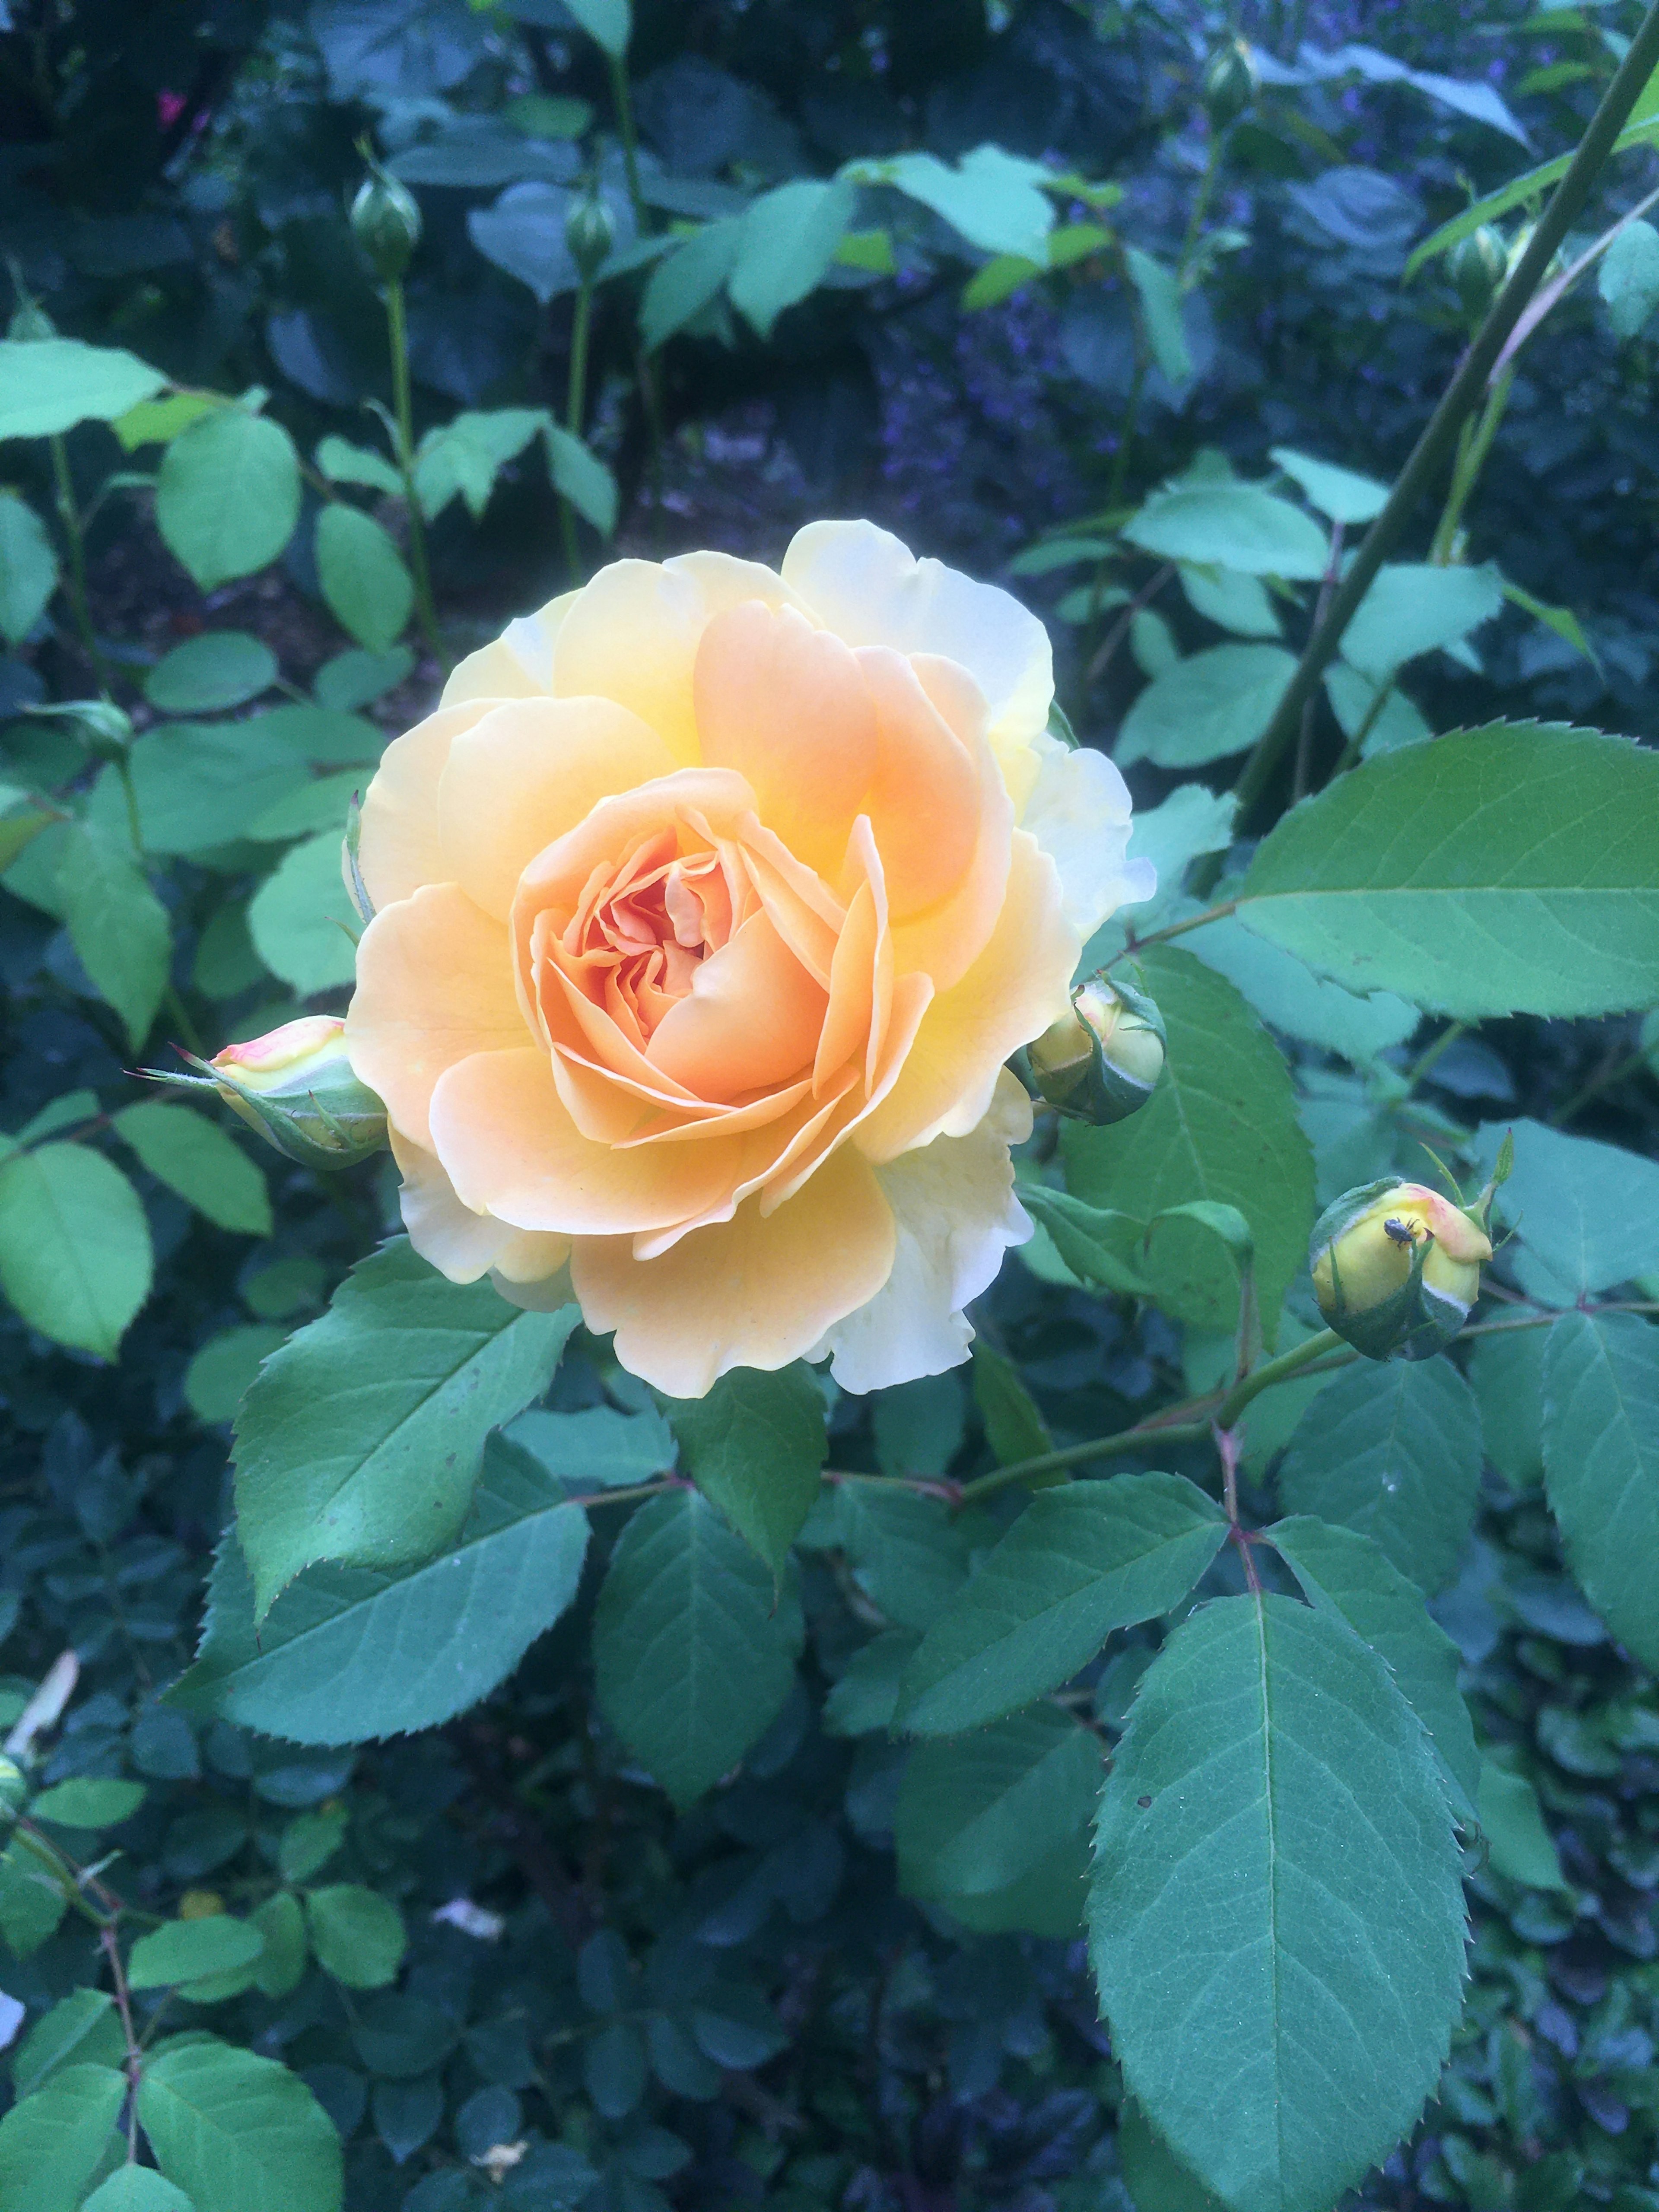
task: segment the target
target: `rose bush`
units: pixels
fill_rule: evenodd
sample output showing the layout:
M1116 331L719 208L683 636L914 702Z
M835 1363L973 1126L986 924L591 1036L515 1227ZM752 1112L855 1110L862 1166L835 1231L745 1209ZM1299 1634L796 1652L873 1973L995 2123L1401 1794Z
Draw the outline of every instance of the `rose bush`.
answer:
M434 714L389 747L364 799L356 870L370 908L346 1031L354 1070L386 1103L411 1240L452 1280L491 1276L507 1297L536 1306L574 1297L631 1370L673 1395L701 1395L726 1370L832 1354L837 1380L861 1392L940 1370L964 1358L972 1332L962 1312L1030 1227L1014 1196L1009 1146L1030 1133L1030 1103L1002 1062L1062 1013L1082 942L1115 906L1151 893L1151 866L1126 859L1131 805L1115 768L1049 735L1052 659L1043 626L1010 596L924 559L866 523L815 523L794 537L778 572L715 552L614 563L460 664Z

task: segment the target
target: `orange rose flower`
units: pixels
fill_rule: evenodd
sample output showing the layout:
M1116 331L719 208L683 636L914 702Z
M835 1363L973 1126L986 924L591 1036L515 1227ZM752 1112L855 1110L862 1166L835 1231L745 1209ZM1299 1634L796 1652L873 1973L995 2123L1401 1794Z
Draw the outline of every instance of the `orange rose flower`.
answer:
M866 1391L958 1364L973 1334L962 1312L1031 1226L1014 1198L1008 1147L1030 1133L1029 1102L1002 1062L1063 1012L1082 940L1115 905L1152 889L1147 863L1126 864L1129 799L1111 763L1047 736L1052 665L1042 626L1008 595L922 560L869 524L818 523L797 534L778 572L716 553L612 564L460 665L434 715L389 746L364 799L358 869L375 912L362 938L346 1034L354 1070L386 1103L410 1239L451 1279L490 1276L507 1298L539 1306L574 1297L627 1367L672 1395L699 1396L726 1370L830 1355L845 1387Z

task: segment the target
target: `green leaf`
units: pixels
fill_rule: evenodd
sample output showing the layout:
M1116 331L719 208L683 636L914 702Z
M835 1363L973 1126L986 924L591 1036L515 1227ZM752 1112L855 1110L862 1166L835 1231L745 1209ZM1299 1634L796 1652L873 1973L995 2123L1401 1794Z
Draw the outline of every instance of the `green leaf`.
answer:
M304 1567L325 1559L383 1569L428 1557L455 1534L465 1518L488 1431L519 1411L547 1384L578 1314L573 1306L551 1313L524 1312L501 1299L487 1282L460 1287L436 1274L401 1237L357 1265L337 1292L328 1314L299 1331L268 1361L244 1402L235 1431L238 1531L254 1578L257 1616L262 1620L276 1595Z
M1250 638L1276 639L1281 635L1281 623L1269 592L1260 579L1211 565L1183 563L1179 572L1182 589L1194 611L1237 635Z
M54 1933L67 1911L68 1899L34 1851L15 1836L0 1856L0 1936L16 1958L27 1958Z
M1492 1869L1505 1878L1536 1888L1572 1894L1564 1878L1556 1844L1544 1822L1535 1789L1523 1775L1510 1771L1490 1759L1481 1759L1477 1805Z
M1265 1332L1273 1343L1285 1291L1304 1266L1313 1217L1313 1168L1285 1062L1233 986L1179 948L1153 947L1142 958L1144 979L1164 1017L1169 1040L1164 1073L1146 1106L1126 1121L1100 1130L1069 1125L1061 1138L1069 1188L1084 1201L1145 1218L1194 1199L1210 1199L1237 1207L1255 1240L1255 1279ZM1197 1328L1229 1329L1237 1319L1237 1272L1210 1234L1195 1225L1172 1224L1161 1233L1144 1267L1159 1303Z
M898 1626L924 1632L963 1581L967 1570L966 1546L960 1526L940 1500L891 1483L855 1480L836 1485L831 1522L834 1540L845 1552L857 1584L877 1610Z
M884 1630L855 1651L827 1693L823 1705L823 1724L827 1734L848 1738L890 1729L896 1706L901 1679L917 1647L916 1635L905 1630Z
M313 694L320 708L338 714L347 714L370 703L404 681L413 671L415 655L408 646L400 646L384 654L371 654L354 647L336 654L318 671L313 683Z
M1147 1295L1147 1285L1130 1263L1128 1255L1138 1256L1146 1226L1144 1222L1123 1212L1094 1206L1072 1194L1043 1184L1019 1182L1019 1200L1048 1235L1062 1261L1079 1279L1105 1291L1130 1295Z
M30 2094L66 2063L119 2066L125 2057L125 2038L113 1998L106 1992L80 1986L58 2002L27 2033L11 2061L14 2092L20 2100Z
M161 389L168 380L161 374L123 349L94 347L70 338L53 337L42 340L0 342L0 439L51 437L67 431L84 419L112 421Z
M1315 1606L1329 1606L1387 1663L1398 1688L1425 1727L1445 1767L1462 1818L1474 1822L1480 1763L1468 1711L1458 1686L1459 1651L1453 1641L1429 1615L1422 1590L1395 1569L1370 1538L1305 1516L1280 1522L1266 1532Z
M1565 1314L1551 1328L1546 1352L1543 1446L1547 1489L1572 1571L1586 1596L1618 1639L1648 1668L1659 1666L1659 1333L1638 1316Z
M608 55L619 58L626 53L631 34L631 0L564 0L568 12Z
M653 1407L631 1415L608 1406L598 1406L564 1414L533 1409L518 1417L505 1431L508 1440L531 1454L549 1474L579 1489L624 1486L645 1482L673 1468L677 1455L675 1439L664 1417Z
M1145 1675L1102 1797L1090 1911L1092 1957L1114 2045L1129 2087L1177 2159L1235 2212L1323 2212L1407 2130L1438 2076L1461 2008L1465 1934L1458 1852L1443 1783L1424 1732L1378 1658L1340 1620L1281 1597L1248 1595L1212 1602L1179 1628Z
M775 1373L740 1368L720 1377L703 1399L676 1402L670 1417L687 1474L779 1577L793 1541L819 1495L819 1473L829 1450L823 1399L809 1368L797 1362Z
M206 631L171 649L143 678L144 696L150 705L166 714L222 712L240 706L266 690L276 681L279 670L276 657L262 641L241 630Z
M1416 704L1389 679L1384 679L1385 702L1374 715L1379 684L1339 660L1327 670L1322 682L1334 714L1346 738L1354 738L1365 730L1361 746L1363 758L1430 740L1435 734Z
M230 404L218 395L198 391L177 391L161 398L140 401L113 420L111 426L125 453L130 455L147 445L167 443L188 424L218 406Z
M616 529L618 495L615 479L609 467L577 436L548 419L543 425L542 435L550 475L556 489L604 537L611 537Z
M653 268L641 299L639 313L641 334L647 351L654 351L672 336L696 319L719 295L736 264L744 233L743 217L728 216L709 224L675 248Z
M212 2039L191 2039L167 2045L147 2063L137 2100L138 2117L164 2176L185 2191L198 2212L338 2212L343 2198L340 2137L307 2086L279 2063Z
M355 977L356 917L341 872L342 835L329 830L292 848L249 902L248 925L256 951L268 969L303 997L349 984Z
M1048 262L1048 240L1054 220L1054 210L1042 188L1053 174L1040 163L1010 154L994 144L981 144L962 156L954 169L928 152L914 152L887 158L855 161L844 165L840 175L848 182L872 185L889 185L938 214L974 246L990 255L1016 255L1043 267Z
M235 1538L227 1538L215 1563L198 1658L168 1693L169 1702L307 1744L353 1742L437 1726L483 1698L574 1600L586 1552L588 1524L580 1509L518 1447L491 1440L466 1520L454 1546L425 1565L397 1571L319 1565L309 1568L277 1598L256 1632L252 1580Z
M258 570L277 558L292 536L300 515L299 462L292 440L280 424L238 407L225 408L191 424L167 447L157 479L155 516L163 540L204 592Z
M1413 248L1403 272L1407 281L1431 258L1449 251L1484 224L1491 223L1527 201L1540 197L1565 174L1574 157L1571 150L1517 176L1507 185L1478 200L1431 233ZM1613 141L1611 154L1650 146L1659 134L1659 114L1643 112L1644 103L1639 100L1633 118Z
M252 1323L224 1330L210 1338L192 1358L185 1371L182 1389L187 1404L201 1420L212 1425L232 1419L246 1392L258 1374L263 1361L284 1343L289 1331L279 1326Z
M1340 647L1345 661L1375 682L1390 678L1401 666L1425 653L1455 643L1501 611L1504 603L1503 579L1492 562L1479 568L1408 563L1383 566L1343 634Z
M1083 1906L1087 1826L1102 1784L1102 1745L1073 1717L1050 1705L952 1740L920 1743L911 1753L900 1786L896 1826L899 1886L904 1894L945 1907L971 1925L1026 1926L1048 1936L1076 1935ZM983 1920L974 1916L975 1904L992 1906Z
M221 1125L187 1107L149 1100L120 1109L112 1119L116 1133L134 1149L144 1168L210 1220L228 1231L269 1237L273 1226L269 1194L263 1172Z
M1475 1156L1489 1171L1508 1133L1514 1132L1514 1167L1498 1202L1499 1218L1514 1224L1516 1243L1505 1250L1518 1284L1528 1297L1547 1306L1563 1307L1659 1271L1659 1164L1620 1146L1570 1133L1530 1119L1483 1126L1475 1139Z
M1110 1632L1169 1613L1188 1594L1220 1549L1228 1526L1218 1505L1182 1476L1150 1473L1074 1482L1038 1493L929 1628L903 1679L896 1725L919 1735L953 1735L1015 1711L1066 1683L1097 1653Z
M315 555L319 582L325 599L337 620L360 647L374 653L389 651L406 628L414 603L414 580L398 546L381 524L354 507L331 501L318 514Z
M1546 1331L1537 1327L1520 1327L1478 1336L1470 1348L1469 1378L1479 1407L1486 1455L1507 1482L1522 1492L1541 1484L1544 1475L1541 1435Z
M192 856L211 852L246 835L262 811L304 786L306 764L276 739L272 714L239 723L166 724L141 736L131 751L131 768L145 851L154 854Z
M33 509L15 492L0 490L0 635L14 647L27 638L49 603L58 580L58 562L50 537Z
M299 1899L285 1890L268 1898L251 1916L263 1939L264 1948L254 1966L254 1984L265 1996L280 2001L297 1987L307 1969L307 1952L303 1914Z
M1360 1360L1328 1381L1303 1416L1291 1439L1279 1476L1279 1492L1287 1512L1334 1522L1373 1540L1392 1565L1427 1593L1438 1590L1456 1575L1472 1528L1479 1497L1482 1444L1480 1409L1468 1386L1449 1359L1417 1362Z
M1608 310L1608 322L1617 337L1626 340L1639 333L1659 305L1659 234L1651 224L1638 219L1626 223L1610 241L1597 267L1597 292Z
M57 2073L43 2087L16 2103L0 2122L0 2203L27 2212L75 2212L103 2160L127 2093L126 2076L116 2068L78 2063Z
M311 1950L324 1971L349 1989L381 1988L394 1980L408 1945L402 1917L393 1903L376 1891L357 1884L338 1883L312 1890L304 1896L304 1910Z
M1125 264L1139 301L1146 341L1156 367L1171 386L1178 389L1189 381L1193 374L1193 363L1184 326L1182 289L1178 278L1153 257L1135 246L1124 248Z
M769 338L779 314L811 292L823 278L854 210L856 195L851 184L796 177L752 200L743 217L735 261L726 286L732 302L763 340Z
M82 2212L196 2212L188 2197L153 2169L125 2164L118 2167L87 2199Z
M1271 448L1269 458L1295 481L1309 502L1332 520L1350 526L1367 523L1381 513L1389 497L1389 486L1368 477L1281 446Z
M127 1178L110 1162L81 1145L63 1142L15 1154L0 1165L0 1288L23 1320L53 1341L109 1359L115 1358L123 1334L149 1292L152 1263L149 1227L142 1205Z
M1261 487L1232 480L1184 481L1164 488L1152 495L1122 531L1127 541L1164 560L1210 563L1249 574L1312 580L1323 577L1329 562L1329 548L1323 531L1298 508Z
M1236 916L1225 916L1187 935L1186 948L1234 984L1272 1028L1337 1053L1358 1066L1368 1066L1390 1047L1408 1040L1420 1021L1419 1010L1389 992L1363 996L1314 973L1293 955L1247 930Z
M1176 662L1138 695L1123 720L1114 756L1122 766L1144 758L1164 767L1195 767L1249 748L1267 727L1297 665L1293 656L1277 644L1231 644L1209 647Z
M332 483L345 483L366 487L395 498L402 498L406 491L403 478L396 466L380 453L332 434L321 438L315 450L316 466Z
M385 732L361 714L317 705L295 704L268 709L259 717L257 726L260 738L269 748L285 748L294 757L325 767L372 766L378 763L386 742Z
M1014 1363L980 1337L972 1349L973 1391L988 1442L1000 1466L1011 1466L1049 1453L1054 1441Z
M518 408L465 412L422 435L413 471L416 492L422 512L428 520L434 518L459 493L475 521L482 518L501 471L552 420L546 410Z
M278 1848L278 1871L284 1881L293 1883L308 1879L332 1858L345 1842L351 1824L346 1806L335 1802L314 1811L300 1814L284 1828Z
M1659 756L1621 738L1558 726L1499 724L1371 759L1285 816L1260 847L1239 890L1239 918L1318 970L1360 990L1386 988L1425 1007L1470 1021L1511 1012L1583 1015L1659 1002Z
M61 1826L91 1830L119 1824L133 1815L148 1794L143 1784L116 1778L76 1777L44 1790L30 1802L30 1817Z
M99 994L121 1017L131 1045L136 1051L148 1036L167 981L171 951L171 931L167 915L129 848L86 824L70 824L57 876L64 916L75 951Z
M177 1986L231 1972L256 1960L263 1949L263 1936L252 1923L221 1913L198 1918L168 1922L137 1939L126 1968L129 1984L134 1990Z
M798 1605L791 1597L778 1604L772 1575L698 1492L683 1490L651 1500L633 1515L617 1542L594 1614L593 1656L599 1704L627 1746L680 1806L692 1802L735 1765L774 1720L790 1689L803 1630Z

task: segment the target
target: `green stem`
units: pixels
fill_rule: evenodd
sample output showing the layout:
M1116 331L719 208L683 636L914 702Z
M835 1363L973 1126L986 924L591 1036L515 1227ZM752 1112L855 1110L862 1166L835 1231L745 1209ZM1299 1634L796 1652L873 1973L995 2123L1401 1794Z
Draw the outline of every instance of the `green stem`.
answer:
M1240 902L1237 900L1228 900L1212 906L1194 915L1142 936L1135 937L1106 964L1109 967L1118 960L1136 955L1147 946L1171 939L1231 915Z
M1177 265L1177 279L1184 280L1199 240L1201 228L1213 191L1224 146L1225 134L1211 129L1206 161L1193 205Z
M1408 1090L1414 1090L1437 1064L1444 1053L1468 1031L1469 1024L1463 1022L1453 1022L1425 1048L1408 1072L1407 1079Z
M1317 624L1269 724L1250 756L1237 786L1241 826L1271 781L1282 754L1299 726L1301 714L1377 572L1398 545L1419 501L1450 458L1463 422L1478 404L1504 346L1574 222L1659 60L1659 0L1653 1L1526 247L1461 362L1321 623Z
M1327 1328L1242 1378L1224 1397L1214 1417L1214 1427L1220 1431L1230 1430L1249 1403L1263 1391L1298 1374L1315 1362L1334 1355L1333 1365L1346 1364L1359 1355L1332 1329Z
M959 1504L975 1503L1010 1486L1127 1451L1139 1451L1157 1442L1198 1442L1211 1434L1208 1419L1179 1422L1154 1420L1112 1435L1095 1438L1002 1467L962 1486Z
M571 334L566 411L566 428L578 440L582 435L593 292L592 276L583 276L577 294ZM562 492L558 496L562 539L571 583L578 586L582 580L579 538L574 507Z
M1428 556L1431 565L1449 565L1465 507L1481 472L1509 400L1514 374L1513 368L1505 368L1493 381L1480 416L1472 430L1467 422L1459 459Z
M412 403L404 289L400 278L389 281L384 292L392 370L398 449L396 458L404 488L408 520L410 558L418 617L428 644L441 666L447 665L432 592L423 517L415 485Z
M130 758L124 751L117 762L118 776L123 788L128 826L135 856L141 859L143 852L143 838L137 797Z
M1573 1119L1583 1108L1603 1091L1631 1073L1647 1064L1648 1055L1641 1050L1606 1065L1582 1085L1563 1106L1552 1112L1548 1118L1550 1127L1562 1127Z
M109 674L91 620L87 591L83 528L75 495L64 437L60 434L49 438L56 489L56 504L69 555L68 591L76 628L103 696L110 696Z
M1371 702L1352 736L1346 743L1332 773L1332 780L1346 772L1362 757L1365 742L1380 719L1393 693L1395 686L1391 679L1378 684Z
M637 144L625 58L611 53L608 59L619 136L622 143L627 185L636 223L643 231L646 216L640 185L637 155Z

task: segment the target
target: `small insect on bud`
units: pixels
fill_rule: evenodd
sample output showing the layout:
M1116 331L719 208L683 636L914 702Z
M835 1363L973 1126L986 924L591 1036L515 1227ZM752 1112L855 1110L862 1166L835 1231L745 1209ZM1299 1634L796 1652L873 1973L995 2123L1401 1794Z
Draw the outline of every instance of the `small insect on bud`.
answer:
M1161 1073L1165 1054L1165 1027L1153 1000L1123 981L1108 982L1103 973L1073 994L1073 1012L1053 1024L1028 1048L1027 1054L1035 1088L1060 1115L1100 1126L1119 1121L1139 1109L1151 1095Z
M359 188L350 207L349 222L355 236L380 281L386 285L399 282L422 234L422 221L418 204L407 188L370 158L371 173Z
M343 1020L319 1015L296 1019L258 1039L228 1047L209 1062L185 1055L198 1074L185 1077L159 1075L156 1079L215 1090L239 1116L283 1155L309 1168L339 1169L354 1164L386 1146L386 1113L381 1101L354 1074L344 1041Z
M1235 36L1215 49L1206 64L1201 82L1201 99L1212 126L1218 131L1225 131L1252 106L1259 90L1260 76L1251 50L1245 41Z
M1439 1352L1462 1327L1479 1294L1480 1264L1493 1256L1481 1202L1466 1209L1423 1185L1388 1178L1350 1190L1327 1208L1314 1229L1309 1260L1318 1304L1328 1325L1367 1358L1421 1359Z
M1483 224L1454 248L1449 258L1449 270L1469 322L1474 325L1484 319L1506 278L1509 260L1503 239L1492 227Z
M613 248L616 228L611 215L599 194L591 192L573 202L565 218L564 230L565 242L584 285L591 285Z

